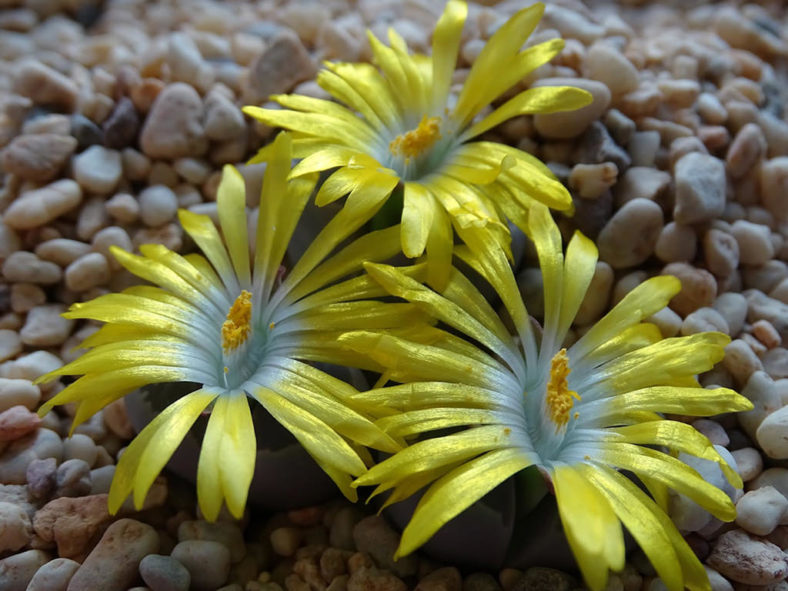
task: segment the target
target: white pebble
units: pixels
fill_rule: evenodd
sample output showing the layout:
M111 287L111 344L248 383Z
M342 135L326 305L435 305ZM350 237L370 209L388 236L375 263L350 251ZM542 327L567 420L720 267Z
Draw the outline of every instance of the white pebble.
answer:
M119 152L98 145L94 145L73 158L74 176L82 188L91 193L105 195L113 191L121 178L122 172L121 156Z
M75 208L82 200L82 192L80 186L71 179L62 179L38 189L24 193L14 200L5 212L3 218L4 223L8 226L15 229L29 229L46 224L63 214Z
M17 354L22 351L22 344L19 335L15 330L5 329L0 329L0 362L6 361Z
M771 259L774 255L773 246L771 242L771 233L768 227L760 224L755 224L745 220L736 220L732 225L731 231L739 246L739 256L742 263L754 265L762 265Z
M158 227L172 220L177 210L177 197L171 189L162 185L155 185L145 189L139 196L140 210L140 217L145 224L150 227Z
M137 220L139 213L139 204L135 198L131 195L126 193L118 193L104 203L107 213L121 223L130 224Z
M585 67L588 78L602 82L607 86L614 97L620 96L636 89L638 85L638 72L634 65L619 51L609 43L599 42L591 46L585 55Z
M63 439L63 460L76 459L82 460L90 466L94 464L98 453L96 445L92 439L86 435L76 433L70 437Z
M686 336L703 332L716 331L728 334L730 329L724 317L716 310L710 307L702 307L690 313L684 320L681 327L681 335Z
M38 244L35 249L35 253L40 259L52 262L64 267L71 263L81 256L90 252L90 245L80 241L66 238L56 238Z
M726 181L724 164L718 159L712 156L696 152L692 152L682 156L676 163L674 174L676 187L676 204L674 208L674 219L677 223L692 224L709 220L722 214L725 204L725 193Z
M62 304L48 304L32 308L28 314L24 325L19 334L23 343L30 346L41 347L57 346L61 344L68 338L75 324L74 320L64 318L62 314L67 308Z
M740 333L744 325L747 314L747 300L742 294L738 293L727 292L722 294L714 301L713 306L725 319L730 330L729 334L734 337Z
M118 226L110 226L101 230L94 235L92 242L92 247L94 251L99 253L104 256L111 269L116 270L121 268L120 264L110 252L110 246L116 246L130 253L133 249L132 241L125 229Z
M760 446L769 457L776 459L788 459L788 406L779 409L765 417L756 431L756 437Z
M20 282L47 285L56 283L61 279L62 271L58 265L47 261L42 261L33 253L26 251L18 251L13 253L7 258L2 267L2 273L6 281L13 282Z
M681 225L674 222L670 222L662 228L657 240L654 251L657 257L664 262L674 262L678 261L687 262L691 262L695 257L697 246L697 238L694 229L688 226Z
M772 486L766 486L745 493L739 500L736 506L737 510L736 524L752 534L763 536L770 534L779 524L782 516L788 507L788 499Z
M763 459L760 452L756 449L752 447L746 447L731 452L736 461L740 476L745 483L759 476L763 470Z
M31 410L36 408L41 398L40 388L27 379L17 379L0 377L0 413L14 406L21 405Z

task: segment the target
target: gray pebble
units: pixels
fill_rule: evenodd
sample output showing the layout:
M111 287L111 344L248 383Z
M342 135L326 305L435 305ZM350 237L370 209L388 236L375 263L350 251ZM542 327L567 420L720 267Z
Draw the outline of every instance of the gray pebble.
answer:
M49 555L42 550L28 550L0 560L0 588L4 591L26 591L30 582L37 571L45 564L49 561Z
M78 562L67 558L55 558L42 566L38 569L29 584L26 591L66 591L70 580L80 565Z
M142 559L139 566L140 574L145 582L152 591L188 591L191 583L191 577L189 571L179 562L174 557L151 554Z
M187 540L177 544L170 555L189 570L192 582L192 588L196 591L212 591L225 583L229 574L231 563L230 551L223 545L217 542L204 540Z
M709 220L722 214L725 203L725 190L726 184L724 164L718 159L712 156L695 152L692 152L681 157L676 163L675 172L676 194L676 204L674 208L674 219L677 223L692 224Z

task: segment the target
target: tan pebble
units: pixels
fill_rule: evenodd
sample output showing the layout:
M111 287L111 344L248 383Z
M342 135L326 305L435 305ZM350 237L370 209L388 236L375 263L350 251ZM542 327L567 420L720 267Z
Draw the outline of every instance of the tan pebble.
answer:
M104 285L110 280L110 269L106 258L100 253L95 252L84 255L69 265L66 269L64 275L66 285L71 291L80 292L99 286Z
M751 331L753 335L769 349L779 346L781 339L779 334L771 323L762 319L755 322L752 326Z
M768 350L762 353L761 358L765 371L776 380L788 378L788 349L777 347Z
M55 219L76 207L82 199L82 191L77 183L69 179L61 179L39 189L23 193L9 206L4 215L3 220L6 225L15 229L28 229L43 225Z
M717 287L714 277L706 270L697 268L685 263L670 263L663 268L661 274L675 275L681 282L681 291L670 301L670 307L680 315L685 316L699 308L711 305L716 295Z
M638 72L634 65L619 51L609 43L599 42L591 46L587 51L584 62L585 74L588 78L602 82L607 86L613 97L619 96L635 90L638 85Z
M359 551L368 553L374 559L376 564L382 568L387 569L400 577L406 577L414 575L417 571L418 561L415 555L400 557L397 561L393 560L394 553L400 542L400 536L388 523L382 516L369 516L358 522L353 531L353 538Z
M763 370L763 366L761 362L747 343L740 339L734 339L725 349L725 357L723 360L723 364L739 383L744 384L754 372Z
M766 138L768 149L768 156L772 158L788 154L788 123L765 110L758 112L757 120Z
M721 125L727 120L728 114L725 108L715 95L707 92L703 92L698 96L696 108L704 121L712 125Z
M726 155L726 166L728 171L732 178L740 178L753 167L752 166L766 153L766 140L759 126L753 123L748 123L741 128L736 135Z
M697 135L709 152L719 152L729 145L731 138L730 134L726 128L722 126L700 126L697 131Z
M98 196L89 198L83 206L77 219L76 231L79 238L85 241L89 241L97 231L110 224L110 218L105 206L104 198Z
M11 309L15 312L21 314L28 312L37 306L40 306L46 302L46 293L40 286L28 283L16 283L11 286Z
M270 541L274 552L281 556L292 556L299 546L302 538L301 532L297 528L287 527L281 527L272 531L270 535Z
M18 94L28 97L38 104L58 107L67 112L73 111L76 106L78 94L77 86L73 81L56 70L38 61L31 59L26 59L16 65L14 76L14 91Z
M110 251L110 247L116 246L130 253L133 249L132 241L125 229L118 226L110 226L98 231L93 237L91 246L94 251L99 253L104 256L109 265L110 269L117 270L121 268L120 264Z
M760 224L756 224L743 220L738 220L733 223L731 231L739 246L740 259L741 263L756 265L764 264L772 258L774 254L773 247L770 239L771 235L768 227Z
M57 346L63 343L69 336L75 324L74 320L64 318L62 314L67 310L63 304L48 304L34 307L29 311L24 325L19 333L23 343L30 346L41 347Z
M98 145L94 145L82 152L73 159L73 165L74 177L84 190L91 193L105 195L111 193L119 183L122 173L122 163L120 153L114 150L110 150Z
M124 176L128 179L134 181L140 181L146 179L150 173L151 163L150 159L145 155L132 148L128 147L121 150L121 157L123 166Z
M380 570L376 568L361 568L350 575L347 586L347 591L364 591L372 588L384 591L407 591L407 585L399 578L387 570Z
M503 591L512 591L514 588L516 583L522 578L523 574L521 570L513 568L503 568L499 573L498 578Z
M694 80L682 79L664 79L657 82L657 87L664 97L666 102L675 108L684 108L693 106L700 93L700 86L698 82Z
M730 579L740 583L756 585L765 585L779 581L788 575L788 563L780 548L766 541L754 538L741 530L734 530L721 535L707 560L708 564Z
M760 196L762 204L777 220L788 220L788 156L782 156L763 163L760 169Z
M55 177L62 169L77 146L77 140L70 136L48 133L19 135L3 150L2 161L6 172L17 176L23 179L38 183L48 181Z
M9 256L3 264L2 269L2 273L7 282L23 282L44 285L48 285L56 283L60 280L62 273L60 267L53 263L41 260L33 253L25 251L16 251Z
M683 156L677 161L675 169L676 197L676 204L673 212L676 223L691 224L709 220L720 215L724 209L725 201L725 171L723 163L718 159L708 155L692 152Z
M694 132L691 128L673 121L667 121L652 117L644 117L640 119L640 126L645 130L658 131L663 145L668 146L676 139L695 136Z
M656 159L656 155L660 146L660 136L658 132L654 131L636 131L633 135L627 147L627 151L631 157L632 165L639 167L653 167Z
M670 142L668 156L670 169L674 170L675 175L676 163L686 155L695 152L706 155L708 154L708 150L699 138L693 136L691 137L680 137Z
M600 318L603 313L607 308L608 303L612 289L614 278L614 274L612 268L606 263L602 261L598 261L596 265L595 271L588 289L575 317L575 323L582 325L591 323Z
M23 437L40 426L42 422L38 415L22 405L17 405L0 412L0 441L5 442L12 441Z
M597 238L597 242L601 259L609 263L615 269L625 268L637 265L645 261L653 252L660 233L663 227L663 216L661 208L655 203L646 199L636 199L628 202L616 212L604 227Z
M180 226L174 222L157 228L143 228L137 231L132 238L132 242L137 249L141 245L150 243L161 244L174 251L180 250L182 243L183 232Z
M140 145L144 154L153 158L175 158L202 155L207 148L207 142L202 125L203 108L201 99L196 90L187 84L176 82L165 87L157 97L143 126L140 137Z
M689 262L694 259L697 247L697 239L694 229L688 226L679 225L674 222L671 222L663 227L657 240L654 251L657 257L664 262L679 262L677 261Z
M610 90L603 84L594 80L578 78L545 78L537 81L531 86L561 86L565 85L577 87L590 92L594 101L588 105L577 110L559 113L539 114L534 116L534 124L538 133L545 138L558 139L569 139L579 135L608 108L611 98Z
M312 78L316 69L314 64L306 49L297 36L291 31L285 30L274 38L271 43L254 61L250 66L248 77L244 86L243 99L243 104L260 104L268 99L270 95L291 90L297 83Z
M50 261L64 267L68 265L81 256L88 253L91 250L89 245L81 241L64 238L56 238L38 244L35 249L35 253L40 259Z
M603 193L616 183L618 170L615 164L611 162L607 162L599 164L576 164L571 171L568 182L570 189L576 191L579 196L586 199L596 199Z

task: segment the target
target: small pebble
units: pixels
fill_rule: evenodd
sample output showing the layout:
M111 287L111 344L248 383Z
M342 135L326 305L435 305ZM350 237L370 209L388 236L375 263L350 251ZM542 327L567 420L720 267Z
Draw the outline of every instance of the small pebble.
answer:
M731 452L736 461L737 467L740 475L743 481L747 482L757 477L763 471L763 460L760 453L757 449L750 447L745 447Z
M708 271L694 267L686 263L670 263L663 268L661 274L676 276L681 282L681 291L670 301L670 307L680 315L685 317L690 313L699 308L711 305L716 295L717 287L715 279Z
M724 164L718 159L712 156L695 152L683 155L676 163L675 170L676 198L676 204L673 211L674 219L677 223L691 224L707 221L722 214L725 203L725 188L726 184Z
M206 540L189 540L178 543L172 551L171 556L188 570L192 581L191 588L197 591L213 591L224 584L227 580L231 564L230 551L220 543Z
M154 554L150 554L142 559L139 566L140 575L152 591L188 591L191 583L191 577L189 571L177 560L169 556L165 556Z
M707 561L709 565L728 578L736 582L754 585L766 585L780 581L788 575L788 563L780 548L764 540L752 537L742 530L732 530L721 535Z
M308 52L297 36L289 30L285 30L278 34L250 66L248 77L244 85L242 100L243 104L261 104L269 99L270 95L289 91L298 83L312 78L317 70Z
M70 112L74 110L78 95L78 87L73 81L56 70L34 59L26 59L16 64L14 75L14 90L17 94L28 97L35 103L46 106L51 106L57 109L61 109L65 112Z
M26 192L19 196L8 208L5 212L3 218L4 223L11 228L24 230L43 225L57 218L63 214L75 208L82 201L82 191L77 183L69 179L61 179L41 188Z
M770 239L771 235L770 231L768 227L760 224L755 224L745 220L737 220L732 225L731 233L736 240L739 246L739 258L741 263L753 265L761 265L773 258L774 254L773 246Z
M72 137L48 133L17 136L4 150L2 156L2 162L6 172L17 176L23 179L39 183L48 181L57 176L77 147L77 141Z
M654 248L654 252L657 257L664 262L690 262L694 260L697 247L697 240L695 232L691 227L677 224L674 222L670 222L662 228Z
M54 495L57 497L80 497L89 494L91 490L90 471L90 467L85 461L78 459L67 459L58 466L55 477L55 488Z
M81 187L87 192L104 195L111 193L119 183L122 173L121 157L119 152L94 145L78 155L73 159L74 176Z
M155 185L145 189L139 196L140 212L140 217L147 226L154 227L158 227L172 220L177 210L177 198L171 189L162 185Z
M29 584L26 591L67 591L68 583L81 564L68 558L56 558L39 567Z
M194 88L181 82L176 82L165 87L158 95L144 123L140 137L140 145L144 154L152 158L168 158L172 159L191 156L198 156L204 153L208 147L202 124L203 106L199 95Z
M736 524L748 532L760 536L765 536L771 533L779 524L783 514L788 508L788 499L773 487L766 486L761 488L747 492L739 500L736 505L737 511Z
M75 324L74 320L64 318L62 314L67 310L63 304L48 304L34 307L29 311L24 325L19 333L22 342L26 345L37 347L46 347L60 345L68 338Z
M597 242L601 259L607 262L615 269L631 267L644 262L653 252L663 226L662 210L657 204L646 199L635 199L622 206L600 232Z
M0 581L3 591L26 591L30 582L38 570L51 559L49 554L42 550L34 549L17 553L0 560Z
M736 270L739 264L740 253L739 252L739 244L735 237L729 233L715 228L711 228L703 235L703 246L704 258L706 265L710 271L719 277L728 277Z
M552 139L568 139L576 137L585 131L590 124L598 119L610 104L611 93L606 85L598 81L581 78L544 78L535 82L531 87L546 86L572 86L588 91L593 96L593 101L584 107L570 111L546 114L538 114L534 116L534 127L542 137Z
M65 283L68 288L75 292L83 292L98 286L104 285L108 283L111 277L111 273L107 258L102 254L97 252L93 252L84 255L73 262L65 269L64 274Z

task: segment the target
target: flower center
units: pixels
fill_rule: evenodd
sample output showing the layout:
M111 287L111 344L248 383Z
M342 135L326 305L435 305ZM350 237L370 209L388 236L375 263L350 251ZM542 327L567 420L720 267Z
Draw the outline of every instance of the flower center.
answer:
M227 314L226 319L222 326L222 346L225 354L229 353L245 343L248 338L251 331L251 313L252 307L251 300L252 294L248 291L242 290L241 294L237 297Z
M400 135L390 142L389 147L391 153L395 156L404 156L406 160L419 156L432 147L437 140L441 137L440 128L440 117L428 117L424 115L417 128Z
M570 412L574 404L574 400L581 400L580 395L568 388L567 378L571 370L569 366L566 349L562 348L553 358L551 362L550 375L546 390L546 401L551 420L556 424L556 434L569 422Z

